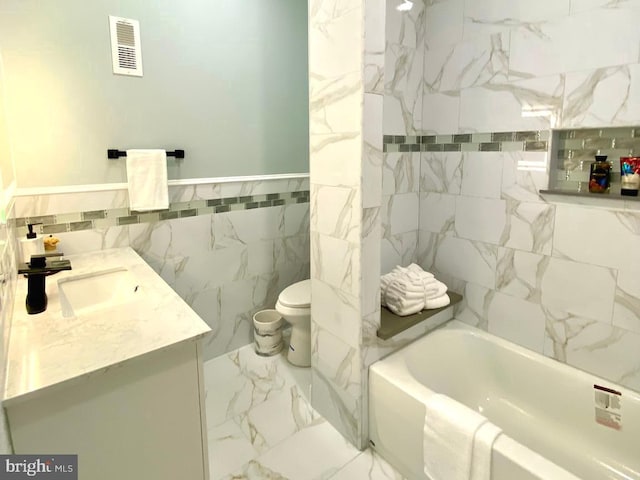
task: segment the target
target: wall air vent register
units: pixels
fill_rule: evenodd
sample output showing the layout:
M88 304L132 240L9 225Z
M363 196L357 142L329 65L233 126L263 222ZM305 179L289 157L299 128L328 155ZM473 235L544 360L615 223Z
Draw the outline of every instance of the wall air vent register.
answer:
M112 55L113 69L113 73L122 75L143 77L140 38L140 26L137 20L122 18L121 17L109 16Z

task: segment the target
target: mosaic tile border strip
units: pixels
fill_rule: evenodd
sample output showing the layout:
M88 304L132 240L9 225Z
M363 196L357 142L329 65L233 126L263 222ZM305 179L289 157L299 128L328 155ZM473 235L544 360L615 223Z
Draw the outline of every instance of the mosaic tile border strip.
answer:
M557 130L557 143L558 159L573 161L587 160L592 161L596 154L608 155L611 159L616 159L622 156L632 156L640 154L640 127L616 127L597 129L567 130ZM564 169L565 165L559 164L557 169Z
M552 131L552 152L550 166L550 170L555 173L550 180L550 190L573 193L588 192L588 185L590 174L590 166L596 155L606 155L611 165L611 183L610 192L612 196L620 195L621 183L619 158L627 156L638 156L640 152L640 126L628 126L624 127L610 127L575 129L558 129Z
M17 236L24 236L27 231L26 224L40 224L33 229L40 234L52 234L104 228L126 225L156 222L166 220L252 209L274 207L292 204L309 203L310 190L269 194L255 195L172 203L167 210L144 212L138 212L132 211L128 208L121 208L18 218L14 220Z
M398 135L383 135L383 151L388 153L403 152L487 152L510 151L525 151L540 152L548 150L550 134L549 130L542 130L538 131L521 131L463 134L439 135L416 135L412 136Z

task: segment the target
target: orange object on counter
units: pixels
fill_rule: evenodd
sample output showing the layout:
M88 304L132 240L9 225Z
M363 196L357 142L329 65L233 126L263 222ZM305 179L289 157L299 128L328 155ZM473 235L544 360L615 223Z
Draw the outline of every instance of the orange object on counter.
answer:
M45 252L49 252L54 251L57 249L57 244L61 241L57 238L50 235L48 236L50 237L45 237L43 240Z

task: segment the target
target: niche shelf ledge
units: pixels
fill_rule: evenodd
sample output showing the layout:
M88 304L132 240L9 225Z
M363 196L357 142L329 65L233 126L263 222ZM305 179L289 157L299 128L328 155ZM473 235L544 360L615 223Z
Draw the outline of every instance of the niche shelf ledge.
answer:
M636 210L640 209L640 197L628 196L624 196L618 193L601 194L585 192L578 192L562 190L548 189L550 190L540 190L539 194L546 200L553 203L571 203L581 205L594 206L608 208L627 208Z
M448 309L461 302L463 297L455 292L446 292L451 301L449 305L445 307L434 309L424 310L415 314L407 316L397 316L385 307L381 307L381 320L380 327L377 331L377 336L383 340L387 340L396 335Z

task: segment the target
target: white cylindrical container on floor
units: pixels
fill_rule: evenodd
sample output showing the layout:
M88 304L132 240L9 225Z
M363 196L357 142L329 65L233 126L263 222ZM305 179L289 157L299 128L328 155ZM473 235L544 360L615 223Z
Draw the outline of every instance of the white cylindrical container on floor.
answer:
M255 349L257 354L263 356L271 356L280 352L283 347L282 330L283 320L280 314L276 310L270 309L257 312L253 317Z

